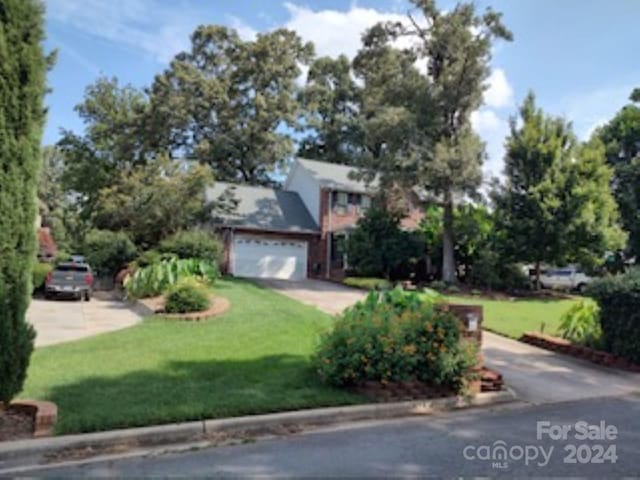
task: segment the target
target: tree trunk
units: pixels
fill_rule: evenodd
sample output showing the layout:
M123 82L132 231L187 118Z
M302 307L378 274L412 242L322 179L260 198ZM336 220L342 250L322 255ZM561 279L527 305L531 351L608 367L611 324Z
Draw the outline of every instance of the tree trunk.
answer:
M445 193L445 196L443 208L443 252L442 275L442 280L447 283L456 283L453 234L453 203L452 194L450 191Z

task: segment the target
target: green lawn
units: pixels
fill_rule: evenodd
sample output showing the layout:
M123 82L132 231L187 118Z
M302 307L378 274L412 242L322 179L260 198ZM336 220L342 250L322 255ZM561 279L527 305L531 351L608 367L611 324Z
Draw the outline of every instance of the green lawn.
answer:
M37 349L32 358L23 397L52 400L59 406L58 433L83 432L199 419L362 402L360 397L321 385L308 364L319 334L331 326L332 318L315 309L248 282L224 280L217 283L215 291L231 300L232 308L226 314L201 323L151 318L136 326L124 330L70 343Z
M456 296L446 296L447 300L452 303L469 304L479 304L483 306L484 328L509 337L518 338L526 331L540 331L541 323L545 323L544 332L552 335L556 334L560 321L560 316L572 305L578 301L573 299L558 300L554 299L525 299L503 300L490 300L479 298Z

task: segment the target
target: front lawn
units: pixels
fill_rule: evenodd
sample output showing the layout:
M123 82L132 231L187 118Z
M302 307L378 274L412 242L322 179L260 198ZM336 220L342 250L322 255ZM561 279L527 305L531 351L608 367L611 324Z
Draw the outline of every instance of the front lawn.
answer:
M73 433L201 419L355 403L362 401L360 397L321 385L308 363L320 333L331 327L332 320L328 315L271 291L241 280L224 280L216 283L215 291L231 300L231 310L223 315L201 323L151 318L131 328L78 341L36 350L32 358L26 386L20 397L52 400L59 406L58 433Z
M544 332L551 335L556 335L561 315L571 306L579 300L575 299L533 299L493 300L463 296L446 296L447 301L452 303L483 305L484 328L512 338L520 338L523 333L530 331L540 331L541 323L545 323Z

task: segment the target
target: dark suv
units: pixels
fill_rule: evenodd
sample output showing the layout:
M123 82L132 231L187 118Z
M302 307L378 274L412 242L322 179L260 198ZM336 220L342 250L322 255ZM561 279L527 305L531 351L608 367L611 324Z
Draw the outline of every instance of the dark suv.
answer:
M62 297L68 297L75 298L79 300L83 299L87 301L91 299L92 293L93 275L90 266L85 263L60 263L53 271L48 274L45 284L45 298Z

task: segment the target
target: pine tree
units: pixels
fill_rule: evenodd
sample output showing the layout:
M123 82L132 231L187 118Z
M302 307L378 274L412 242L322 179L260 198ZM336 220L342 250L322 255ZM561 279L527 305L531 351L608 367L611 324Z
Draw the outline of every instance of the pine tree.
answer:
M48 62L41 45L44 35L43 19L44 13L43 5L38 0L0 0L0 290L0 405L5 405L21 391L33 346L34 329L24 321L31 291L31 272L36 250L35 228L36 208L36 190L41 159L40 146L45 112L43 102L46 86L45 78Z

